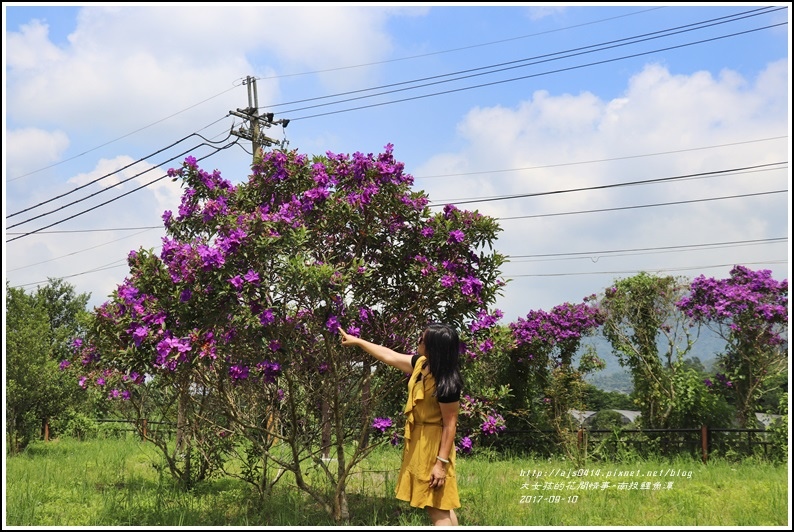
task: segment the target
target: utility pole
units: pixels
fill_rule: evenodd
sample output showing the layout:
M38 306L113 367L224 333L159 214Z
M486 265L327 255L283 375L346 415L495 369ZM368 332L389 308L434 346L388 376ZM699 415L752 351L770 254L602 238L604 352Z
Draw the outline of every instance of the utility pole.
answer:
M282 119L274 121L274 113L266 113L260 116L259 113L258 98L256 86L256 79L248 75L242 83L248 87L248 107L243 109L238 108L236 111L229 111L229 113L244 119L245 123L236 130L232 130L231 134L251 141L253 154L252 163L255 163L258 152L261 147L268 147L278 142L274 139L268 137L262 133L262 126L269 128L275 124L280 124L285 128L288 124L290 119Z

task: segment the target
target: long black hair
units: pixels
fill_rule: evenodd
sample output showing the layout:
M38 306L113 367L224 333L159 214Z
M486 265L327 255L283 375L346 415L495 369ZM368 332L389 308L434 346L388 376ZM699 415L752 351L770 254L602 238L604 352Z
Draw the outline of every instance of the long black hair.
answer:
M459 395L463 384L459 369L460 340L456 329L450 325L441 323L431 323L426 328L423 337L425 348L429 361L430 371L436 382L436 397L448 397Z

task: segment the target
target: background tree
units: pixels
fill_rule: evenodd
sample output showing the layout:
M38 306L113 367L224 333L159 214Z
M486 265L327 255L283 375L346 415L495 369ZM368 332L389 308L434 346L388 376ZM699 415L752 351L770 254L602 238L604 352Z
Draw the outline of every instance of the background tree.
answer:
M632 410L635 406L629 395L615 391L605 391L591 384L585 384L583 392L583 402L586 410L596 411L607 410Z
M69 344L70 338L81 333L87 314L86 306L89 294L75 294L74 287L58 279L49 279L47 284L28 295L23 289L6 288L6 371L7 432L16 442L12 449L24 447L31 439L39 437L52 427L55 432L62 429L75 414L83 409L83 405L72 381L61 371L70 352Z
M696 323L705 325L719 334L727 343L725 352L718 357L718 366L721 370L713 384L723 394L736 405L738 422L743 427L755 427L757 403L764 394L780 386L779 378L788 368L787 350L788 316L788 280L777 281L772 278L769 270L754 271L742 266L736 266L731 270L729 278L720 280L700 276L692 281L689 294L682 298L678 306Z
M575 437L578 427L570 414L570 410L584 410L585 375L595 370L603 368L604 362L596 356L595 350L586 348L580 353L581 340L595 331L599 326L602 318L597 305L593 304L595 297L591 296L579 304L567 303L554 307L549 313L541 310L528 312L526 319L520 318L510 326L514 341L514 347L510 354L511 361L508 378L515 395L514 409L511 416L512 421L519 413L536 411L535 418L553 428L569 458L578 464L581 459ZM580 354L578 368L575 364L576 353Z
M74 338L84 336L89 314L87 304L90 297L89 293L77 294L74 286L60 279L48 279L48 283L36 289L34 296L47 314L49 327L46 336L49 349L49 358L62 369L62 365L71 355L71 343ZM47 391L35 406L37 417L54 429L56 433L65 429L71 419L80 414L101 415L102 411L97 412L96 408L103 408L101 403L88 403L82 400L82 396L68 375L61 371L55 371L55 365L47 363L48 373L41 378L46 381Z
M641 412L641 423L648 428L672 428L682 423L699 425L712 415L700 408L709 403L706 387L699 383L692 370L686 369L685 357L690 351L697 338L688 327L688 321L676 304L688 288L682 279L669 276L658 277L642 272L635 276L617 281L612 287L607 288L600 302L605 318L602 330L622 366L630 368L634 387L632 395Z
M49 324L46 312L36 298L19 288L12 288L6 283L6 434L9 439L8 447L13 453L23 448L33 439L40 436L41 420L35 415L35 406L43 397L46 392L43 379L49 374L48 364L50 364L47 341Z

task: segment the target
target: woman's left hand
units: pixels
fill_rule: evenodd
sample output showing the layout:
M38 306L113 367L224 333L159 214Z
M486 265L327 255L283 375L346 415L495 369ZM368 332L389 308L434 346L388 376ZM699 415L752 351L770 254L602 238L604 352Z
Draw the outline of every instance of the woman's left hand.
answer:
M446 471L443 463L437 460L431 472L429 487L435 489L445 486Z

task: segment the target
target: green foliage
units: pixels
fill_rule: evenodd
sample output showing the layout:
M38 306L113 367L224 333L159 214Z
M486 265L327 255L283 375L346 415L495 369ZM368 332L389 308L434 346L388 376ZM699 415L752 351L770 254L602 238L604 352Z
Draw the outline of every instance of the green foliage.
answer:
M788 394L786 393L780 399L779 411L781 412L781 418L775 419L767 430L771 433L770 438L772 445L770 451L772 459L779 463L786 463L789 459L789 445L788 404Z
M35 297L27 294L23 289L11 288L6 283L6 359L5 363L6 375L6 436L10 439L8 447L12 452L20 450L41 434L42 420L36 413L38 402L46 402L50 379L56 374L57 365L49 356L49 323L46 309Z
M597 411L612 409L617 410L632 410L635 406L629 395L615 391L605 391L591 384L587 384L584 388L583 402L586 410Z
M706 390L696 385L697 372L689 367L695 362L684 363L685 356L691 349L694 341L683 312L676 306L686 289L686 282L673 276L658 277L642 272L636 276L620 280L606 290L601 300L601 306L606 316L602 331L611 345L621 365L630 369L634 386L632 395L639 406L644 426L651 428L675 427L679 423L693 422L692 417L720 417L720 412L694 412L702 406L716 408L716 403L702 396Z
M697 428L703 425L714 427L730 427L734 411L722 396L706 385L701 374L689 366L678 363L672 372L672 386L675 391L674 406L669 417L670 426L680 428Z
M56 433L64 436L74 438L78 440L83 440L96 437L100 432L100 425L96 420L94 416L81 412L72 411L64 414L53 420L52 427Z
M594 430L613 430L621 428L625 424L623 415L615 411L616 410L605 409L599 411L587 420L588 428Z
M46 285L37 289L33 294L28 294L22 289L14 289L6 285L6 309L8 318L6 322L7 368L6 382L7 434L13 441L9 448L18 450L40 436L45 422L50 426L52 436L57 435L57 429L64 424L58 422L59 417L67 418L74 413L87 408L69 373L62 371L59 364L69 356L69 343L72 337L82 334L88 314L85 308L89 294L75 294L74 287L58 279L50 279Z

